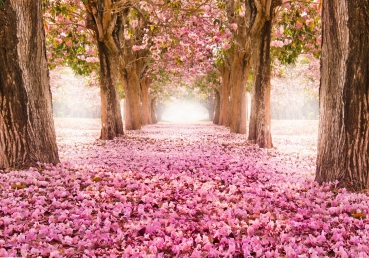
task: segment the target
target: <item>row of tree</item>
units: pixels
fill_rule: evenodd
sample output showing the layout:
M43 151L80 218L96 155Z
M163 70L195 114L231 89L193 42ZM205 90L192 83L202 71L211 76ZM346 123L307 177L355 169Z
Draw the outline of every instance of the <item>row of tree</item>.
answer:
M140 129L142 123L154 122L152 112L155 99L148 96L150 86L161 80L160 70L170 69L168 64L181 64L188 73L184 77L199 69L207 69L216 56L216 64L221 74L221 86L216 97L219 103L215 119L217 123L230 126L231 132L246 133L246 84L252 68L253 85L249 139L266 148L272 147L270 128L270 113L271 43L281 45L278 55L283 62L291 62L303 51L309 49L316 50L300 29L314 29L316 22L309 13L320 9L317 2L313 1L313 7L302 12L295 9L302 6L278 0L216 1L111 1L44 1L44 7L50 10L48 17L63 19L69 27L81 32L90 32L93 37L98 56L102 110L101 115L102 124L101 139L111 139L124 133L119 103L118 80L124 87L126 98L126 129ZM346 1L323 1L323 44L321 62L320 111L320 122L316 179L320 182L339 180L343 186L353 189L368 188L368 84L367 50L364 42L368 37L368 3L363 0ZM37 161L49 163L59 163L52 115L43 18L41 1L25 1L21 4L13 0L3 2L0 11L0 168L32 165ZM59 31L64 40L54 44L54 48L73 47L73 55L60 51L63 62L75 63L94 63L75 49L87 48L71 31ZM281 44L272 40L273 20L277 12L281 12L278 22L284 21L283 33L278 37L286 39ZM63 12L70 9L82 11L77 21L63 17ZM178 74L178 68L170 68L173 75Z

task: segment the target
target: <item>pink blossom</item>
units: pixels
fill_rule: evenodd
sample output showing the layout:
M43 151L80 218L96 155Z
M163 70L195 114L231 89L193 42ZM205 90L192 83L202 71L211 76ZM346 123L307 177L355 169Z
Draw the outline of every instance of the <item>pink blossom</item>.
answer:
M236 31L238 29L238 25L235 23L233 23L229 26L233 29L232 30Z
M133 20L131 21L131 25L134 29L135 28L138 26L138 20Z
M141 50L141 46L135 45L132 46L133 51L137 51Z
M226 50L230 49L231 45L227 42L225 43L223 43L222 47L225 51Z

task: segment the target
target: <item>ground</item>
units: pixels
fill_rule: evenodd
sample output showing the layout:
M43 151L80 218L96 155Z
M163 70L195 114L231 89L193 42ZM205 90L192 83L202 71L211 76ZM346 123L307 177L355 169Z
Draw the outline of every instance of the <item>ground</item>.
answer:
M0 215L0 256L57 257L283 257L369 257L369 197L367 193L349 193L344 189L337 189L334 184L319 186L314 181L317 133L317 121L272 121L273 150L264 150L246 142L245 136L230 134L226 128L204 122L196 124L172 124L168 123L146 126L140 131L129 132L123 137L110 141L99 141L100 120L71 119L56 119L56 126L59 151L62 162L55 166L43 164L25 171L3 171L0 175L1 206Z

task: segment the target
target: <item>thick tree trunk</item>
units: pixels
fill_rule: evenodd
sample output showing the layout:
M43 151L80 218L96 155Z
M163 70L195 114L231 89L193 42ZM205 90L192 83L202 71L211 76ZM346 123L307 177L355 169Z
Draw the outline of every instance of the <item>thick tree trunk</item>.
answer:
M340 186L353 190L358 190L369 188L369 105L369 93L368 89L369 81L369 53L367 45L369 41L369 2L365 0L334 0L330 1L323 1L323 39L321 63L320 112L316 181L321 182L332 182L338 180Z
M230 132L233 133L246 134L246 81L247 81L250 64L250 57L242 52L235 51L231 68L230 82L232 83L231 90L230 115L229 114L230 124Z
M125 77L126 85L125 90L126 96L125 109L126 107L125 128L127 130L140 130L142 125L141 104L141 92L139 79L137 75L137 72L133 70L126 71Z
M270 83L271 75L271 68L270 45L271 37L272 19L266 22L260 33L260 35L254 43L255 49L253 54L254 82L252 91L251 112L249 127L249 134L248 139L253 142L259 145L260 148L273 148L271 133L270 101L270 95L271 87Z
M151 118L152 124L154 124L158 123L157 117L155 112L156 108L156 98L152 98L154 99L151 99L151 109L150 107L151 113Z
M119 59L117 55L111 54L108 49L103 42L98 42L98 46L100 62L100 84L101 106L101 117L102 127L101 132L100 139L105 140L109 140L113 139L118 136L124 134L123 128L122 115L121 113L119 97L117 89L118 69L118 63Z
M229 115L229 111L230 85L230 77L231 71L229 67L225 66L221 69L222 82L220 94L220 108L219 121L219 125L224 125L225 127L228 123L229 119L228 120Z
M214 113L213 123L218 125L219 124L220 108L220 94L218 90L216 90L215 93L215 115Z
M142 125L151 124L152 124L151 109L151 104L149 90L151 82L151 79L147 77L146 77L141 80L141 91L142 111Z
M26 0L22 1L6 0L0 8L0 168L32 166L38 162L55 164L59 162L54 125L52 114L52 105L46 56L44 27L42 17L41 0Z

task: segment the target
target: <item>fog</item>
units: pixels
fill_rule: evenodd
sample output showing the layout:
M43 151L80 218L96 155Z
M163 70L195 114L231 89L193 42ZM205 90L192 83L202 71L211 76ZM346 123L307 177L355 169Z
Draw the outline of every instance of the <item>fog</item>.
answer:
M203 120L207 120L209 115L205 107L204 107L199 103L194 101L182 100L177 100L167 105L164 110L162 116L162 121L175 122L194 122Z

